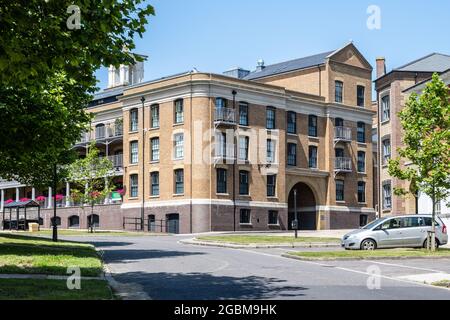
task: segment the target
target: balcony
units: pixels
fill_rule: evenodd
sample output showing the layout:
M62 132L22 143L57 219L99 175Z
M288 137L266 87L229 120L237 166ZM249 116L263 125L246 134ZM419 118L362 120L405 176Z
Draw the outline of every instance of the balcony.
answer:
M228 108L216 108L215 111L215 116L214 121L216 125L235 125L236 123L236 113L234 109Z
M351 158L343 157L339 157L335 158L335 170L334 168L335 173L351 173L352 171L352 162Z
M101 125L94 128L93 131L83 133L79 141L77 141L77 145L81 144L85 144L95 140L115 139L123 137L123 126L118 124L111 124L109 125Z
M352 133L351 128L345 127L335 127L335 134L334 139L335 143L340 142L351 142L352 140Z

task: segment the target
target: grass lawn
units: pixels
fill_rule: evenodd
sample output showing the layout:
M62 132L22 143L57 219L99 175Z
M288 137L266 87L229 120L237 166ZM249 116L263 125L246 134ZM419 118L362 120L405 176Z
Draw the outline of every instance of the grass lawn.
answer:
M68 242L62 241L55 243L48 239L23 235L0 233L0 273L15 274L36 274L63 275L67 275L67 268L73 266L80 267L82 276L99 276L102 272L102 263L100 258L92 245L73 242Z
M307 237L303 237L299 236L297 239L292 236L284 236L244 235L224 235L222 236L205 236L197 237L197 240L204 241L218 242L223 243L240 244L244 245L253 244L278 244L301 243L338 243L340 240L336 238L329 238Z
M81 280L81 290L68 290L65 280L24 279L0 279L0 300L108 300L113 299L112 293L106 281L100 280Z
M110 231L94 231L94 233L91 233L86 230L68 230L66 229L62 230L58 229L58 235L65 236L124 236L128 237L137 236L146 236L163 235L165 234L161 234L142 232ZM23 234L35 236L52 236L52 230L42 230L38 232L22 232L19 234Z
M385 258L403 258L426 257L432 258L433 257L450 257L450 249L440 249L433 253L429 252L424 249L414 249L404 248L402 249L386 249L371 251L340 251L306 252L291 252L288 254L307 260L328 260L351 259L362 259Z
M444 280L442 281L436 282L431 285L442 287L449 288L450 288L450 280Z

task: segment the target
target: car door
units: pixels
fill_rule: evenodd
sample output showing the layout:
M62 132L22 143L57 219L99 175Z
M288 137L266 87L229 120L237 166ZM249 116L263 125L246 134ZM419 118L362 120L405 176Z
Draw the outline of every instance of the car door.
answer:
M419 224L419 217L408 217L406 218L402 218L403 222L402 234L404 246L411 247L421 247L423 243L422 239L425 231L423 227L421 228Z
M381 224L377 231L377 242L379 248L384 247L382 248L392 247L403 246L402 231L401 226L401 222L400 218L394 218L387 220Z

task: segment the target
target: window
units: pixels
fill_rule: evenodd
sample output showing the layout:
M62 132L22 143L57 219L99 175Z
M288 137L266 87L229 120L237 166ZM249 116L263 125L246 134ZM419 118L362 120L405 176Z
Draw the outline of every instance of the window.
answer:
M268 224L271 225L277 225L279 224L278 215L278 211L270 210L269 209L268 216Z
M336 118L335 121L335 127L344 127L344 120L341 118Z
M267 139L267 163L274 163L275 161L275 141L270 139Z
M182 133L178 133L180 134L175 134L174 139L174 155L175 159L183 159L184 157L184 134Z
M130 143L130 163L133 164L137 164L138 162L138 141L133 141L131 142Z
M317 137L318 134L317 129L317 116L311 115L309 115L308 120L308 135L312 137Z
M51 217L51 225L53 226L55 223L56 221L56 226L60 226L61 224L61 218L58 216L54 217Z
M78 228L79 226L79 217L74 215L75 216L70 216L68 219L68 224L69 228Z
M240 224L251 224L251 211L248 209L241 209L240 212Z
M266 112L266 128L269 129L275 129L275 109L272 107L267 107Z
M365 87L363 86L357 86L357 106L362 107L364 107L365 103Z
M184 113L183 100L181 99L177 100L176 100L174 104L174 120L175 124L180 124L184 122Z
M294 112L289 111L288 113L287 111L287 132L292 134L296 134L297 133L296 122L296 113Z
M159 113L159 105L152 105L151 108L151 127L154 128L159 128L160 124Z
M222 98L216 98L216 107L217 109L222 108L226 108L227 106L226 100Z
M344 181L342 180L336 180L336 201L344 201L345 197L344 196Z
M392 198L391 187L391 183L389 182L385 182L383 185L383 209L391 209L392 207Z
M358 122L357 125L357 142L360 143L366 143L365 125L366 124L362 122Z
M138 131L138 109L134 109L130 110L130 132L134 132Z
M151 161L159 161L160 159L160 142L158 137L151 139Z
M130 196L131 198L135 198L138 197L138 176L137 174L134 174L130 175Z
M241 102L239 105L239 125L243 126L247 126L249 125L248 112L248 104L246 103Z
M297 145L293 143L288 143L287 164L290 166L296 166L297 164Z
M361 203L365 203L366 201L366 196L365 198L366 190L366 183L361 181L359 181L358 184L358 189L357 187L358 195L358 202Z
M387 121L390 119L390 96L388 95L386 96L384 96L381 101L381 120L382 122Z
M217 169L217 193L220 194L226 194L227 192L227 170L225 169Z
M179 195L184 193L184 171L183 169L179 169L174 171L175 177L175 194Z
M242 136L240 137L239 138L239 160L246 161L248 161L248 155L249 141L249 137L247 136Z
M368 223L368 216L363 214L364 215L360 215L360 227L363 227L367 225Z
M249 172L247 171L239 171L239 194L242 195L248 195L249 193Z
M317 158L318 152L318 148L315 146L309 146L309 168L311 168L315 169L318 167Z
M267 196L270 197L275 197L276 195L276 175L268 175L267 178Z
M362 151L358 151L358 155L357 168L359 173L365 173L366 171L366 153Z
M152 172L151 175L151 196L159 196L160 192L159 183L159 172Z
M384 141L383 139L382 146L383 150L382 151L383 161L383 165L386 165L391 158L391 148L390 139L385 139Z
M343 82L339 81L335 81L335 102L340 103L344 102L343 101Z
M105 137L105 130L106 128L104 124L98 124L95 128L95 135L96 139L104 139Z
M221 158L225 158L227 155L226 133L222 132L217 132L216 135L216 147L215 154L216 152L216 157Z
M99 215L95 214L92 214L87 216L87 220L88 228L99 228L99 219L100 221Z
M335 151L335 157L338 158L343 158L344 156L344 149L340 148L336 148Z

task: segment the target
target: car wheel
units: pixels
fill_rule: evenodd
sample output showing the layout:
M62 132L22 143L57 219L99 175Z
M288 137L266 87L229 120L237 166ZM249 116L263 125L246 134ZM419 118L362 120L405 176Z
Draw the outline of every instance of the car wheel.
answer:
M370 251L376 250L377 245L375 241L371 239L366 239L362 241L361 246L361 250Z
M435 242L435 248L438 249L440 247L440 243L438 239L436 237ZM423 248L428 248L428 239L426 239L423 244Z

